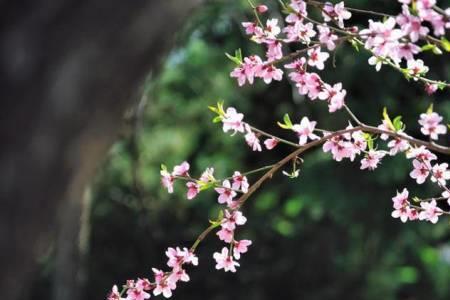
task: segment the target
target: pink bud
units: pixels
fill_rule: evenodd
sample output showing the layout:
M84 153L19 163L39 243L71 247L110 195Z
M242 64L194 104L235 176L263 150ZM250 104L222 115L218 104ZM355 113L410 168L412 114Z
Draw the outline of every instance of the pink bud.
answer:
M261 13L266 13L264 12L268 11L268 7L265 5L258 5L256 8L257 12L263 14Z

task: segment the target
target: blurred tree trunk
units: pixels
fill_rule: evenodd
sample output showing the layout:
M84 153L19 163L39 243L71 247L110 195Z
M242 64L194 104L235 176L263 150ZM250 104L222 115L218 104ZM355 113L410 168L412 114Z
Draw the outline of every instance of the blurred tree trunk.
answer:
M49 239L54 238L56 215L63 204L72 205L81 201L82 193L118 132L124 111L136 97L141 80L150 70L155 71L169 48L174 35L193 8L199 4L200 0L132 0L5 0L0 2L0 60L2 107L0 114L2 146L0 150L0 299L17 299L26 292L36 259L42 251L48 249Z

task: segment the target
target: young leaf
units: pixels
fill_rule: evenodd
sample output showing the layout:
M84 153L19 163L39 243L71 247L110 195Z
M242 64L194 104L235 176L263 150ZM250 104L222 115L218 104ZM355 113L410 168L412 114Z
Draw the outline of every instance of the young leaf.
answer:
M429 114L433 113L433 103L431 103L429 107L427 109L426 113Z
M399 116L395 117L393 121L393 125L395 129L395 131L405 130L405 126L403 122L401 121L402 117L403 116Z
M449 41L444 37L442 37L440 41L441 41L441 44L444 50L448 52L450 52L450 41Z
M231 54L225 53L226 57L236 64L239 65L243 64L242 63L242 61L237 57L229 55Z
M385 120L388 125L388 126L391 130L395 131L395 127L390 118L388 114L387 109L385 106L383 109L383 120Z

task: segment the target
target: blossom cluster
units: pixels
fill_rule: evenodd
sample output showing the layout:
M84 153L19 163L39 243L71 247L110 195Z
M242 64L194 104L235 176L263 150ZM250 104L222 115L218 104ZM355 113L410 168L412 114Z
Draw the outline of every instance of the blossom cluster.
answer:
M120 293L117 285L113 286L111 291L107 298L109 300L142 300L150 298L152 292L156 296L161 294L168 299L172 296L172 291L176 289L178 281L187 282L191 280L183 267L185 265L198 265L198 257L191 251L186 248L180 249L179 247L175 248L169 247L166 252L166 256L168 257L167 266L171 268L170 272L166 272L152 267L154 281L152 282L146 278L139 278L136 280L128 280L122 291ZM121 297L126 293L126 298Z

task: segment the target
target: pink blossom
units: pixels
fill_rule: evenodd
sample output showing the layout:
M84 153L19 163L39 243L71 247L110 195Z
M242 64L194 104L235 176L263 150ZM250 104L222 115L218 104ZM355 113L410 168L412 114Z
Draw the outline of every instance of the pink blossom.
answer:
M271 150L277 146L278 142L278 140L274 138L268 138L270 139L266 139L264 142L265 147L269 150Z
M237 78L239 86L243 86L247 80L249 84L253 84L255 76L259 76L263 66L263 63L260 57L256 55L252 55L244 58L244 62L233 70L229 75L233 78Z
M267 12L268 11L268 7L265 5L258 5L256 8L257 12L262 14L263 13Z
M248 180L246 176L241 175L241 173L237 171L235 171L232 177L233 181L232 186L233 189L238 190L240 189L243 193L246 193L248 191L249 185Z
M390 149L389 155L393 156L400 152L403 152L409 149L410 147L409 143L402 139L396 138L388 142L388 145L387 145Z
M338 36L332 33L332 32L328 26L317 25L317 27L319 31L319 42L326 46L329 51L335 50L336 46L336 45L335 41L338 40Z
M308 65L315 67L320 70L324 70L324 63L329 57L329 53L325 52L321 52L321 48L319 47L315 47L313 48L308 50L307 52L309 57L308 61Z
M393 207L396 209L399 209L409 205L408 196L409 198L409 192L405 187L401 193L396 192L398 193L397 194L396 196L392 198L393 203Z
M214 172L214 168L207 168L202 174L199 180L199 182L206 184L212 182L216 181L215 180L214 175L213 177Z
M322 90L318 95L319 99L323 100L327 100L329 103L329 112L334 112L337 110L341 109L344 105L344 101L346 94L346 90L342 88L342 83L338 83L331 86L328 84L324 84L324 86Z
M179 281L188 282L190 279L189 275L187 274L185 270L178 266L174 268L169 276L168 275L167 281L173 283L171 284L175 284Z
M421 161L429 162L437 159L437 156L431 152L424 146L419 146L421 147L412 148L407 152L406 157L409 159L413 158L418 160Z
M272 18L274 19L268 19L266 22L266 26L264 30L265 36L266 34L267 39L275 39L276 37L281 31L280 27L278 25L278 19Z
M262 68L260 76L264 81L267 84L271 83L272 80L281 81L282 79L283 71L280 69L279 69L272 65L264 65Z
M107 300L122 300L125 299L120 297L120 293L119 293L117 285L114 285L110 293L109 295L108 293Z
M188 252L186 248L182 250L178 247L174 248L170 247L166 250L165 254L169 259L167 263L168 266L172 268L183 264L185 260L185 258Z
M373 170L377 167L381 160L385 155L384 153L380 151L370 150L366 156L366 157L361 160L361 165L360 169L362 170L365 169Z
M129 300L142 300L150 298L150 294L141 289L137 288L132 288L127 290L127 297L124 299Z
M295 0L291 2L289 6L295 12L291 12L285 19L287 23L294 23L298 21L300 21L305 17L307 16L307 6L305 1L301 0Z
M167 189L169 193L173 193L173 186L175 178L166 170L162 170L160 171L161 177L161 182L163 186L163 187Z
M200 190L200 188L198 184L194 182L187 182L186 185L188 189L187 194L187 199L190 200L196 197Z
M188 163L185 161L179 165L175 166L173 171L172 174L174 176L188 176L188 171L190 167L189 163Z
M293 26L291 25L286 26L284 30L283 30L286 34L287 38L284 42L295 42L300 41L305 43L308 44L311 42L311 38L312 38L316 35L316 31L314 31L314 25L311 23L303 23L303 21L296 21Z
M425 86L425 91L428 95L432 95L433 94L437 91L438 87L438 85L436 84L430 84L426 83Z
M417 59L417 60L412 59L407 61L407 69L409 75L413 76L414 81L419 79L416 77L419 77L426 74L427 73L429 69L428 67L424 65L424 63L421 59Z
M283 57L282 49L282 45L280 41L275 40L267 43L268 47L268 49L266 55L267 58L269 62L279 59Z
M247 252L248 251L248 247L252 244L252 241L248 240L242 240L238 241L234 241L233 255L235 259L240 259L240 255Z
M232 230L222 227L216 234L219 238L221 240L225 242L226 243L231 243L233 239L234 234L234 230Z
M434 182L438 182L440 185L445 186L447 180L450 180L450 170L448 170L448 165L447 163L443 163L441 164L435 164L432 168L432 172L431 181Z
M245 33L249 35L251 35L255 33L257 27L258 27L255 22L242 22L242 25L245 29Z
M404 223L409 219L411 212L411 208L407 206L406 206L395 209L391 214L391 216L394 218L400 218L400 220Z
M368 61L369 65L375 65L375 68L377 72L380 71L381 68L383 63L384 63L384 59L380 57L375 56L371 56Z
M384 121L383 119L382 124L378 125L378 127L377 128L382 130L392 132L392 130L388 124L388 123L385 119ZM389 137L389 135L384 133L383 132L380 136L381 139L383 140L387 140Z
M221 225L222 227L231 231L235 229L237 224L238 225L243 225L245 224L247 220L245 216L239 211L234 211L230 212L229 210L225 210L225 215L224 220L223 220Z
M425 163L418 160L413 160L413 165L414 169L410 173L410 177L417 180L417 184L421 184L424 183L430 172L431 167L430 167L429 163Z
M218 201L220 204L229 203L231 202L236 195L236 192L231 189L231 185L229 180L224 180L222 184L222 187L215 188L215 191L219 193Z
M396 19L397 23L400 25L404 35L409 35L412 42L417 42L421 36L426 36L429 32L428 28L422 25L422 21L419 17L411 15L408 5L402 5L402 14L398 15Z
M261 147L259 138L256 135L251 129L249 126L246 126L246 130L247 132L245 136L245 139L247 143L252 149L253 151L257 151L261 152L262 151L262 147Z
M223 130L224 132L228 132L230 130L234 130L233 134L235 134L238 132L244 133L244 124L243 119L244 115L242 113L238 113L235 108L232 107L228 107L225 114L222 119L223 125Z
M333 159L339 162L340 160L341 162L343 158L352 158L354 155L353 147L351 143L349 142L344 141L341 136L336 136L326 141L323 146L323 151L326 152L331 152L333 156Z
M220 254L219 252L214 253L213 257L216 261L216 268L217 270L224 269L225 272L231 271L232 272L236 272L236 267L239 267L240 265L238 262L234 261L232 257L229 255L229 251L225 246Z
M440 134L444 134L448 131L447 130L446 126L439 123L443 120L443 117L434 112L430 113L424 113L420 115L420 118L419 123L422 127L421 128L421 132L425 135L429 135L431 139L436 140L438 139L438 135Z
M421 50L421 48L415 44L411 43L400 43L398 46L397 51L397 55L399 59L402 59L403 58L408 61L408 60L412 60L414 59L414 55L418 54Z
M347 20L351 18L351 14L344 6L344 2L342 1L333 6L332 4L328 2L324 5L322 13L325 22L329 22L329 21L333 20L337 21L338 25L340 28L344 28L344 20Z
M294 124L292 128L293 131L298 135L299 139L299 145L303 145L306 144L308 138L311 140L315 140L320 138L315 134L314 135L314 130L317 123L317 122L313 121L309 121L308 117L303 117L300 123L301 124Z
M448 190L446 190L442 192L442 197L447 199L448 204L450 205L450 191Z
M419 219L422 220L426 220L434 224L437 223L439 216L442 215L442 211L438 206L437 208L437 204L435 200L433 200L429 202L421 202L420 205L423 210L419 213Z

